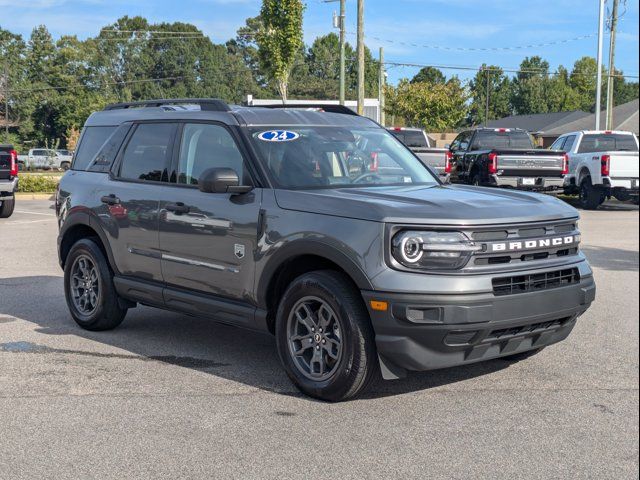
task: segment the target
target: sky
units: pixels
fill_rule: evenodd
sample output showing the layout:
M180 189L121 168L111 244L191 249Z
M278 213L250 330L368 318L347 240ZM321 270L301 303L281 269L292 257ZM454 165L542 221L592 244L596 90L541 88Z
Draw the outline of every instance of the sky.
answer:
M525 56L539 55L549 61L552 71L560 64L570 68L576 60L585 55L596 56L597 42L598 0L365 0L365 33L367 45L377 54L379 47L384 47L386 62L408 64L476 68L484 62L515 70ZM96 35L102 27L125 15L141 15L153 22L167 22L180 21L194 24L216 43L222 43L233 36L247 18L258 14L262 0L0 0L0 27L22 34L26 39L35 25L44 24L56 38L65 34L77 35L80 39ZM638 0L621 0L621 11L625 12L619 23L616 53L616 68L633 77L637 77L639 68L639 15ZM307 0L304 22L305 41L310 44L314 38L332 31L332 15L339 5L321 0ZM347 0L347 26L349 42L355 45L356 19L356 0ZM403 77L412 77L420 68L388 65L389 80L394 83ZM472 70L445 68L443 73L466 79L474 74ZM608 32L604 39L605 64L608 59ZM608 9L613 0L607 0Z

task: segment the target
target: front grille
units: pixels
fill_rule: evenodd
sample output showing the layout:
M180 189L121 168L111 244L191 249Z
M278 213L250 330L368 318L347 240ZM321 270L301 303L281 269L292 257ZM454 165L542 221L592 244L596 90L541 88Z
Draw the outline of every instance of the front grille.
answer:
M563 326L566 322L570 321L572 317L567 317L565 318L548 321L508 328L492 330L485 339L485 341L498 340L502 340L521 335L526 335L536 333L540 333L548 330L552 330Z
M536 274L521 275L517 276L496 278L492 280L494 295L501 296L532 292L557 288L568 285L578 283L580 279L577 267L576 268L566 269Z

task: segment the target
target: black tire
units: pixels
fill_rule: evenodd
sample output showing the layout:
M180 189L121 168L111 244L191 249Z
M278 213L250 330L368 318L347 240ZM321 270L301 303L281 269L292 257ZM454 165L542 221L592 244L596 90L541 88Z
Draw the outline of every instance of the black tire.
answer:
M502 358L507 361L512 362L517 362L525 360L529 358L538 354L543 351L545 347L539 348L523 352L508 356Z
M471 173L470 178L470 185L475 186L482 186L481 177L479 172L475 171Z
M596 210L605 200L603 192L592 185L591 179L588 175L582 181L580 185L579 202L582 209L589 210Z
M71 314L78 325L86 330L97 331L109 330L118 326L123 321L128 309L121 306L113 282L113 273L102 251L93 239L86 238L78 241L72 246L65 263L64 276L64 288L67 304ZM94 295L96 299L94 308L83 311L74 299L74 288L72 284L77 263L81 259L89 259L95 268L97 291ZM80 287L80 289L87 290L87 288Z
M359 292L347 277L336 271L316 271L298 277L289 285L280 302L276 319L276 339L279 356L287 374L294 384L304 393L312 397L326 401L336 402L353 398L364 391L377 376L379 372L379 365L376 352L374 334L367 309ZM340 338L339 356L328 373L328 378L317 379L309 378L317 373L304 373L300 364L302 356L293 354L294 342L290 333L291 319L296 313L293 309L309 298L325 302L335 316L334 329L338 326L337 330L332 330L330 326L321 334L328 336L335 332ZM315 359L314 348L319 350L319 356L328 362L332 360L324 351L323 347L317 343L309 347ZM318 335L309 332L309 342L313 342ZM318 310L316 329L320 325Z
M7 218L11 217L14 211L15 205L15 198L11 198L13 199L9 199L0 201L0 218Z

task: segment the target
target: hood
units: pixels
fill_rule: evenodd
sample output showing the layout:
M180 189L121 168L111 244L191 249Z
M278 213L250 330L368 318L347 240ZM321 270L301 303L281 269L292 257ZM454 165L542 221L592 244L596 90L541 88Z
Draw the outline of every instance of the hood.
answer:
M579 218L577 210L552 196L519 191L457 185L444 185L440 186L405 186L321 189L315 190L275 190L277 204L284 209L342 217L389 223L443 225L482 225L531 222Z

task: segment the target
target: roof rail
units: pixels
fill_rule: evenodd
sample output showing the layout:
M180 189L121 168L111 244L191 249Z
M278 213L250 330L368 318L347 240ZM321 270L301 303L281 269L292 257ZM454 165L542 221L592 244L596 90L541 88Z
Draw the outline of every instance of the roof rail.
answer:
M329 113L334 113L358 116L356 112L352 110L348 107L343 105L316 103L318 104L285 104L277 103L279 104L257 105L253 105L249 107L259 108L280 109L316 110L320 110Z
M185 98L181 99L160 99L130 102L116 103L105 106L103 110L114 110L134 108L139 108L158 107L166 105L178 105L182 104L195 105L199 105L202 111L229 111L231 110L227 103L222 100L218 99L192 98Z

